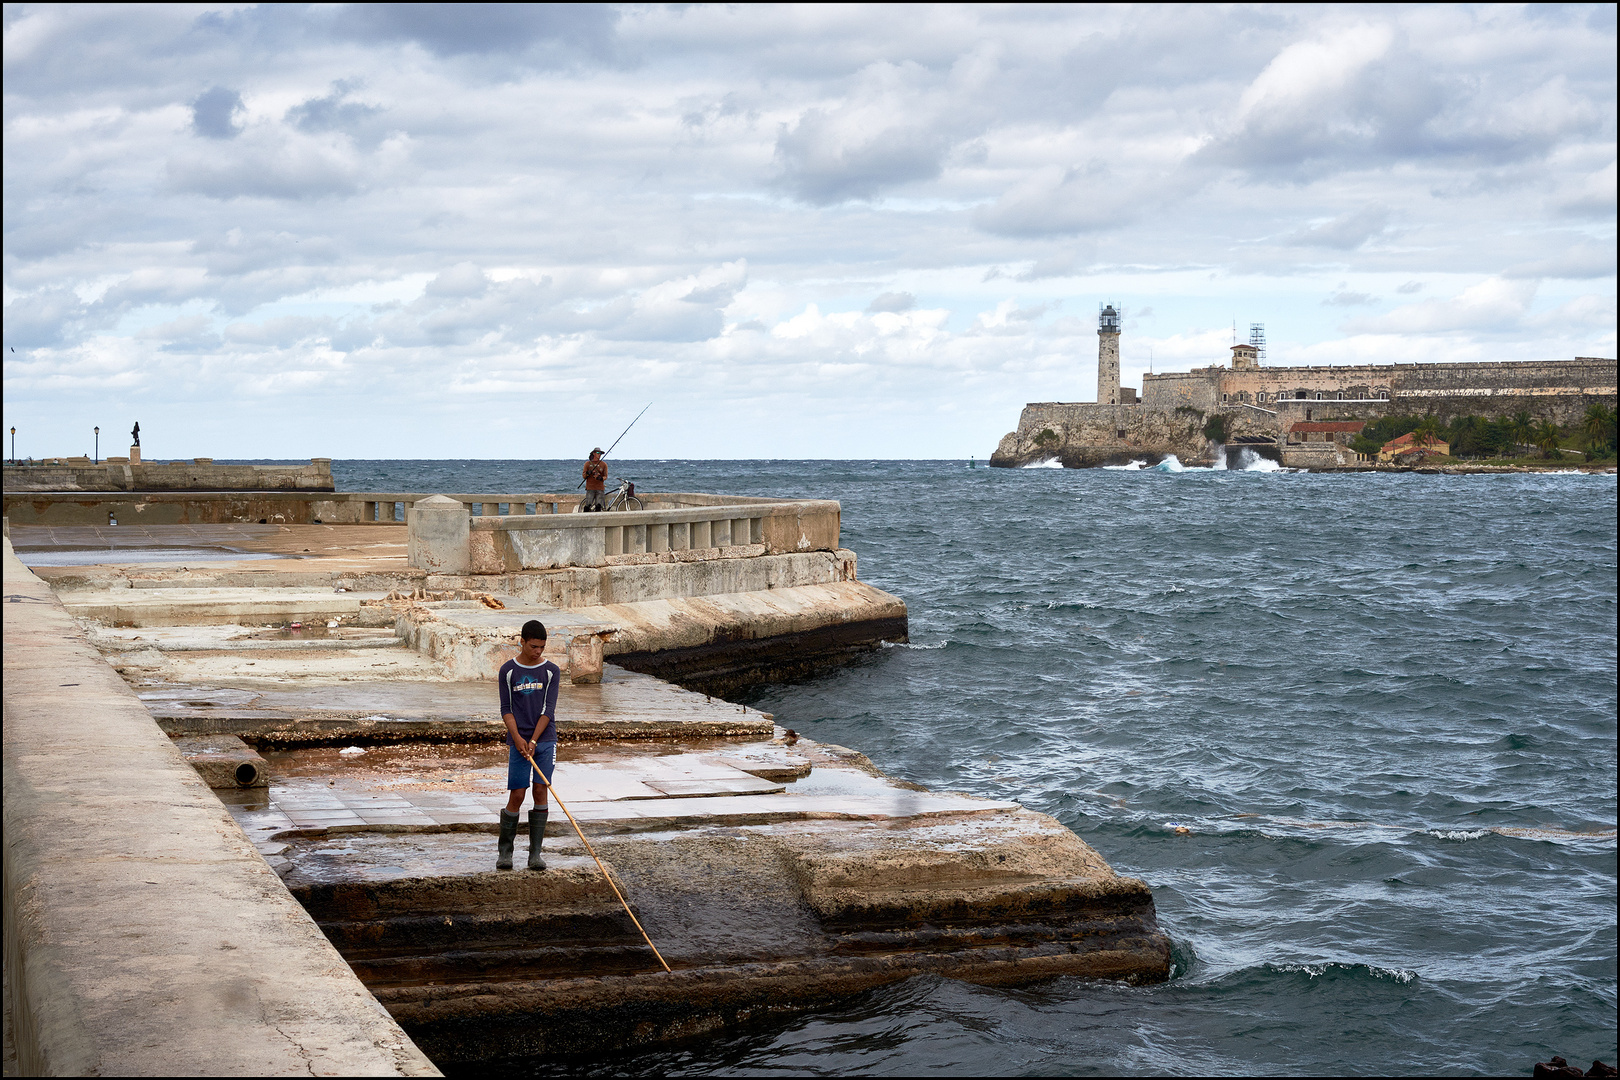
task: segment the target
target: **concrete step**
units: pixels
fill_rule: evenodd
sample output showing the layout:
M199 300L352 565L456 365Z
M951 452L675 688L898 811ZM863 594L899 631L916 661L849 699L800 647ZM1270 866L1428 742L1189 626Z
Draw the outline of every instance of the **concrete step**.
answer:
M115 628L97 627L90 631L91 640L104 654L153 649L166 653L227 651L241 653L330 651L341 650L406 649L408 644L389 628L329 626L334 620L313 619L299 628L251 628L236 624L168 627Z
M362 599L382 599L384 593L336 592L329 590L222 588L114 590L92 594L67 594L61 598L68 611L79 618L93 619L114 627L145 627L232 624L257 626L359 617Z

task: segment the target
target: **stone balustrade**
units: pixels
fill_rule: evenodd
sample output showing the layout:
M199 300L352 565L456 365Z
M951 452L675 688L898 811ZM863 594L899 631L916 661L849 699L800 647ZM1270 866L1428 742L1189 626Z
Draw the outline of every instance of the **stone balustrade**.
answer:
M471 514L472 498L452 495L419 498L408 511L411 565L441 573L493 574L572 567L589 567L638 562L683 561L839 549L840 504L829 500L783 500L677 493L644 496L645 509L591 514L577 513L577 497L566 511L539 510L546 499L521 501L517 495L498 505L487 495L476 499L484 513ZM511 513L489 513L505 504Z
M106 525L110 517L126 523L151 525L245 523L292 524L404 524L409 509L424 493L247 491L148 491L114 492L6 490L5 512L15 524L62 525ZM570 513L578 509L580 494L515 493L450 495L476 515Z

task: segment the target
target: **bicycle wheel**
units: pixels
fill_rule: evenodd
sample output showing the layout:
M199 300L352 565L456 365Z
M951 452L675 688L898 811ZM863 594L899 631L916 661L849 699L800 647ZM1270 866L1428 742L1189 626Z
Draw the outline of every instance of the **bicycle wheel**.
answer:
M626 510L639 510L643 509L643 505L640 499L635 496L626 496L624 500L624 506Z

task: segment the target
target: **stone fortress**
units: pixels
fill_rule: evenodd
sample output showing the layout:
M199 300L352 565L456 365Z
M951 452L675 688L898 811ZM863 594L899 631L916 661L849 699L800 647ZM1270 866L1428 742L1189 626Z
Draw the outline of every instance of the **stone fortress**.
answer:
M1521 411L1565 425L1578 423L1592 402L1616 405L1616 360L1583 356L1571 360L1347 365L1286 367L1265 365L1263 327L1254 325L1250 342L1232 345L1230 362L1174 373L1144 375L1141 395L1120 384L1120 313L1110 304L1099 315L1098 385L1095 403L1042 402L1025 405L1017 429L1002 438L990 464L1009 468L1055 459L1066 467L1091 467L1139 460L1156 461L1173 454L1185 462L1213 458L1217 448L1205 432L1223 429L1226 445L1242 445L1271 458L1316 467L1354 464L1354 456L1330 440L1315 448L1309 443L1323 435L1296 427L1342 421L1371 421L1386 415L1436 415L1444 421L1458 415L1509 416Z

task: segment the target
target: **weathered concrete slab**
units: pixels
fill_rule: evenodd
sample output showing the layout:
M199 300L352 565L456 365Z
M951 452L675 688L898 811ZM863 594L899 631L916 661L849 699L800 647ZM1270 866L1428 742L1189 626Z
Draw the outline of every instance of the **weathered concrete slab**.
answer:
M549 628L547 656L564 666L568 640L589 633L602 639L604 655L620 665L715 693L727 693L750 682L798 675L847 654L869 651L883 641L906 641L908 628L905 604L894 596L854 579L823 584L582 607L561 611L507 597L504 611L463 603L428 603L403 611L398 628L413 647L443 663L450 678L489 679L516 650L516 633L525 620L539 617Z
M6 540L4 554L4 856L5 956L20 1070L35 1075L259 1075L308 1074L434 1075L437 1071L366 990L124 683L100 657L47 587L18 561Z
M167 733L179 735L236 734L257 745L284 745L350 743L366 745L395 740L486 741L504 737L494 682L407 681L373 675L343 680L298 682L249 674L261 669L243 664L234 677L189 684L158 680L137 684L138 693ZM559 695L558 732L562 740L687 738L773 735L774 727L770 714L686 690L658 679L606 665L602 683L585 685L562 684Z
M921 973L1008 985L1061 975L1153 981L1168 974L1169 944L1154 922L1151 895L1141 881L1117 877L1094 851L1052 819L1008 804L910 791L881 776L825 763L809 776L826 777L818 792L690 800L661 808L662 827L627 830L625 813L653 805L635 795L589 781L580 768L556 778L576 793L569 804L675 973L662 972L611 896L592 880L584 850L557 814L548 829L547 857L562 873L492 872L494 805L484 811L487 832L352 825L295 828L266 839L286 880L364 979L441 1061L463 1065L504 1055L576 1052L677 1038L772 1013L788 1013ZM819 757L819 748L801 744L789 751Z
M258 625L309 620L328 620L359 617L362 599L381 599L381 594L340 593L328 590L217 588L188 589L173 588L158 590L122 590L96 594L74 593L63 597L63 604L75 617L98 620L113 626L147 627L193 625L245 624Z
M88 637L99 650L110 655L154 649L160 652L226 652L250 655L265 652L304 652L340 647L344 649L401 649L407 646L391 627L329 627L323 622L317 621L298 629L249 627L234 624L173 627L113 628L97 625L88 628Z

